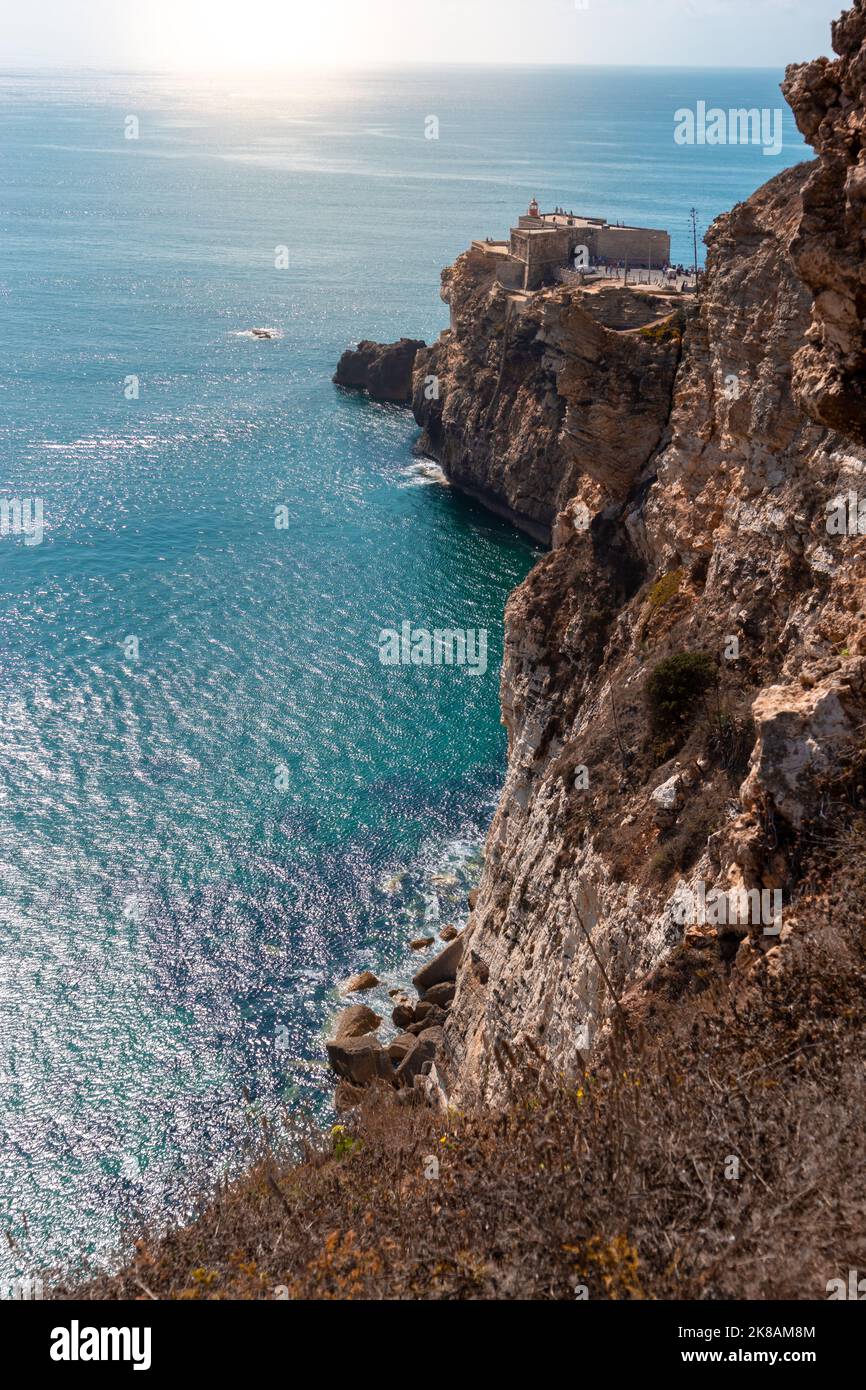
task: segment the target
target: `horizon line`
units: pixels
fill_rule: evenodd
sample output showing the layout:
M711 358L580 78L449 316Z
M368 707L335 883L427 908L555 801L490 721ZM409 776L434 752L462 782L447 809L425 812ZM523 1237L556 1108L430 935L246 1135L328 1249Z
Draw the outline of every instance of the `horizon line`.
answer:
M240 67L140 67L42 63L36 62L7 64L0 67L0 75L19 73L50 73L55 72L147 76L199 75L222 76L262 76L301 72L372 72L419 68L428 70L471 69L508 69L529 71L550 70L760 72L779 72L799 63L764 64L648 63L583 63L567 61L554 61L530 63L514 61L452 60L431 62L427 60L383 61L377 63L351 64L296 63L271 67L252 66Z

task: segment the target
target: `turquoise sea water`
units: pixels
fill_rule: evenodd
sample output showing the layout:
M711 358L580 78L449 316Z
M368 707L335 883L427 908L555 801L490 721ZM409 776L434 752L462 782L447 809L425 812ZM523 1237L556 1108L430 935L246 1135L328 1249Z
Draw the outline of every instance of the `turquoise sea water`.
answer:
M360 337L435 336L448 320L438 295L439 271L475 236L502 236L529 199L672 229L675 259L689 259L688 208L697 204L703 223L806 152L786 114L784 155L772 161L755 148L679 148L672 143L673 110L691 104L779 107L778 74L486 69L214 80L134 74L0 74L0 498L43 498L46 534L39 546L0 536L0 1065L3 1113L0 1274L7 1277L110 1249L143 1218L182 1215L191 1196L241 1161L250 1116L302 1105L324 1115L329 1092L320 1043L345 975L370 965L388 986L407 977L406 941L422 927L459 919L504 767L497 689L503 605L538 553L523 537L440 485L412 458L412 417L338 392L329 379L342 348ZM380 666L378 631L404 622L490 629L488 674ZM244 336L253 325L275 330L273 342ZM440 139L424 139L429 114L440 118ZM275 268L275 248L287 247L288 268Z

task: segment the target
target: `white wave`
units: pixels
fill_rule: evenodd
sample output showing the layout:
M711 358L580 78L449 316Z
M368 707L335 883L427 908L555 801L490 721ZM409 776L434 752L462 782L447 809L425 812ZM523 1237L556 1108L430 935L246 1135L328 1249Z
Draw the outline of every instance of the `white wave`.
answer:
M399 485L403 487L416 487L433 485L448 486L448 480L440 466L431 459L422 459L407 466L402 472L405 481Z
M282 339L284 335L281 330L271 327L262 326L257 328L236 331L232 332L230 336L242 338L253 339L261 341L276 340Z

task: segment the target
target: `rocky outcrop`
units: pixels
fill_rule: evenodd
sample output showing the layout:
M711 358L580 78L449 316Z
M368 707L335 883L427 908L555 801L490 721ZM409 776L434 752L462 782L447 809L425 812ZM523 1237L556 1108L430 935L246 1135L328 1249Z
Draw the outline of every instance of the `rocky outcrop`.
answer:
M435 345L417 355L412 409L423 431L417 450L435 457L452 483L541 540L549 542L555 517L585 484L597 495L624 498L660 443L670 412L673 383L680 355L683 315L676 297L609 286L592 288L564 287L526 294L502 288L486 256L472 249L443 273L442 296L451 308L451 326Z
M814 799L810 792L816 776L829 771L841 758L856 752L856 737L841 685L824 681L809 690L792 685L772 686L760 692L752 706L756 737L749 773L740 790L743 806L760 812L761 808L770 806L778 817L795 830L802 829L809 808Z
M802 133L820 157L804 189L801 217L792 251L798 275L814 294L812 326L795 360L794 390L803 409L815 419L866 444L866 4L857 1L832 27L833 47L838 57L789 67L783 89Z
M361 341L356 348L347 350L340 359L333 381L339 386L365 391L374 401L410 404L412 397L413 370L417 353L426 346L422 340L401 338L397 343L380 344L367 340Z

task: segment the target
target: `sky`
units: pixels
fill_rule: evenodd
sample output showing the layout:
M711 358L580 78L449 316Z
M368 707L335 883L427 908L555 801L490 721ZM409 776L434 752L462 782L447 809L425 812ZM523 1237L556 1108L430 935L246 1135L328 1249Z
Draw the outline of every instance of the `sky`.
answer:
M289 68L295 66L373 66L400 63L550 63L776 67L830 53L830 21L841 13L846 0L34 0L0 0L0 69L50 66L201 71Z

